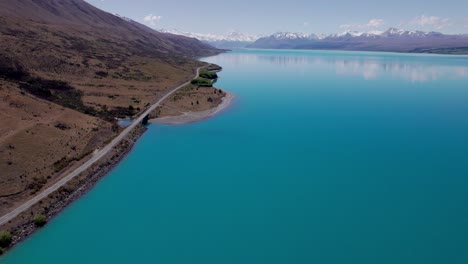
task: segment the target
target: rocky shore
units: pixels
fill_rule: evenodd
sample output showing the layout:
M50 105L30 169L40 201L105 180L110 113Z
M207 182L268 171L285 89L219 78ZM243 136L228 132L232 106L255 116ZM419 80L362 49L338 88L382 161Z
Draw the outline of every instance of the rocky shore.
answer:
M109 173L131 150L135 143L147 129L144 125L139 125L117 146L89 169L81 174L66 185L44 199L6 224L0 226L0 230L9 230L13 236L12 242L7 250L28 237L38 229L33 221L34 216L38 214L45 215L48 222L68 206L91 190L99 180Z

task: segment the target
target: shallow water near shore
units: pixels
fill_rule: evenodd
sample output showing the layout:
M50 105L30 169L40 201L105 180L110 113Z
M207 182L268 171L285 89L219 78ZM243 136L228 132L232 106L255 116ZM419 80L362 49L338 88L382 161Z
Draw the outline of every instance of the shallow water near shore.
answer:
M0 259L0 263L165 263L214 263L326 263L393 264L468 263L468 57L351 52L245 50L232 52L205 59L223 67L217 86L235 94L236 99L229 109L208 120L179 126L151 125L130 154L88 194L68 208L45 227Z

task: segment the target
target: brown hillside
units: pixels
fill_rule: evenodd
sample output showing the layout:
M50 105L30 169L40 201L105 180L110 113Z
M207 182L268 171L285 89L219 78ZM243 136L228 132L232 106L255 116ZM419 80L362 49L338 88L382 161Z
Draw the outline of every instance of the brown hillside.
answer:
M27 23L27 26L33 26L29 23L34 22L35 26L41 27L53 25L52 31L61 31L66 34L76 33L83 34L84 39L92 40L93 37L101 41L117 41L113 44L118 44L122 45L136 53L142 53L146 52L155 55L155 52L170 53L186 56L194 56L209 55L216 51L211 47L195 39L158 32L132 21L130 22L111 14L98 9L82 0L0 0L0 16L15 20L19 24ZM12 25L4 25L8 27Z
M219 51L194 39L160 33L135 22L126 20L100 10L81 0L0 0L0 216L46 186L60 179L64 170L86 160L85 156L101 146L119 131L115 124L115 117L137 114L171 88L193 76L195 68L201 65L194 57L215 54Z

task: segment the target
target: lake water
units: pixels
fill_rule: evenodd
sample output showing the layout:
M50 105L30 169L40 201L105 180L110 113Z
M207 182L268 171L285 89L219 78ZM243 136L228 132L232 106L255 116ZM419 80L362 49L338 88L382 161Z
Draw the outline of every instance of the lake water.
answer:
M210 264L283 263L431 264L468 264L468 57L319 51L234 51L233 52L205 59L225 67L216 85L235 94L236 98L232 107L218 116L204 122L179 126L151 125L129 156L87 195L66 210L40 231L0 259L1 263L115 263Z

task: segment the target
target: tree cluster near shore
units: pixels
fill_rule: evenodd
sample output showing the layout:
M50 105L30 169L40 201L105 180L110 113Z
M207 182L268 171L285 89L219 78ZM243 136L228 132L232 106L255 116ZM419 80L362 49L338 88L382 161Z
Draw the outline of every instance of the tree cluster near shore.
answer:
M206 71L208 70L204 70L200 72L199 77L211 80L217 79L218 77L217 73L216 72Z
M212 81L208 79L202 78L196 78L191 81L191 84L201 87L212 87L213 85Z

